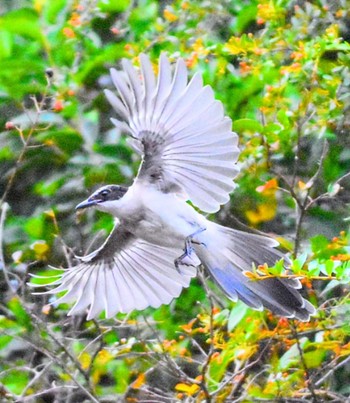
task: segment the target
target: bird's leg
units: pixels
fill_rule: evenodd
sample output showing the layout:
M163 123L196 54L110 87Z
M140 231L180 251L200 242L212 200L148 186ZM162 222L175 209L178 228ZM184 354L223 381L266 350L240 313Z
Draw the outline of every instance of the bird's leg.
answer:
M179 268L180 264L190 266L188 265L193 265L193 261L191 257L193 250L192 244L201 244L205 245L203 243L199 241L194 239L195 236L202 232L206 230L206 228L200 227L199 229L185 238L185 244L184 253L176 259L175 259L174 263L176 268L179 273L181 273L181 272Z

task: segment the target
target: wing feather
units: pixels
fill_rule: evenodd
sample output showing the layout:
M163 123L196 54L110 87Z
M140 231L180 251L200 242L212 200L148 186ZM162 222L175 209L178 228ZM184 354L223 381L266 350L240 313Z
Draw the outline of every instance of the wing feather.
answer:
M163 53L160 58L159 65L159 73L158 77L157 88L155 98L153 121L156 122L156 125L166 99L168 97L171 90L172 75L171 74L171 67L168 59L167 59Z
M104 92L108 100L114 109L120 116L121 118L126 119L128 118L130 112L129 111L126 107L124 103L118 98L109 90L105 90ZM120 123L115 119L113 123L115 124L117 121L119 125L121 125L126 122L120 122Z
M67 315L71 315L74 311L80 312L86 309L89 305L93 297L93 282L91 278L94 274L94 270L89 270L91 271L86 271L85 275L85 279L82 280L80 286L81 292L79 297L78 297L76 302Z
M130 86L133 92L135 98L135 102L136 112L141 111L142 109L142 91L143 91L140 80L136 71L129 60L123 58L122 62L123 68L126 73L128 77Z
M65 291L64 295L51 303L75 302L68 315L75 315L89 308L87 318L89 320L96 317L103 311L108 319L118 312L128 313L135 309L142 310L149 306L158 307L164 303L168 303L175 297L179 295L183 287L188 287L192 277L196 275L196 268L185 265L180 274L175 267L174 260L181 254L180 250L161 247L136 238L117 224L109 237L101 247L87 256L79 258L80 262L75 266L65 270L59 281L55 281L55 288L38 294L57 294Z
M87 320L91 319L98 315L104 308L104 300L105 296L104 287L105 289L103 270L100 261L95 268L93 287L92 301L91 302L89 312L88 310Z
M130 88L127 84L129 83L125 80L124 72L115 70L116 69L111 69L110 71L112 80L114 85L115 85L118 90L121 97L121 99L123 103L129 112L130 113L132 113L134 105L134 100L132 96L132 91L131 93Z
M156 85L156 80L154 74L152 65L150 59L145 54L141 54L140 57L141 63L141 67L142 75L144 79L144 107L143 111L145 115L144 117L146 125L145 127L146 131L151 129L151 124L152 116L154 109L154 100Z
M239 153L237 135L231 131L232 123L230 119L224 116L224 110L221 103L215 99L212 87L203 85L201 74L197 73L189 81L186 65L183 59L178 59L173 74L169 59L163 53L159 60L159 73L156 79L149 56L140 55L141 68L138 72L129 61L122 61L123 71L111 70L112 80L119 94L113 95L106 89L106 96L120 117L122 125L115 119L111 120L118 128L127 131L139 145L135 147L144 156L136 181L144 181L156 186L162 191L172 191L186 195L197 207L207 212L215 212L220 208L220 204L227 202L234 185L233 181L239 170L237 163ZM209 190L214 182L215 192Z

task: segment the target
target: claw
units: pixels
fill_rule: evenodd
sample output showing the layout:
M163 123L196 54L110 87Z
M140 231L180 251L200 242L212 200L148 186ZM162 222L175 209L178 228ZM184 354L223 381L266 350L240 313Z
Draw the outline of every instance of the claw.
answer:
M196 261L197 260L192 259L192 256L185 253L178 258L174 260L175 267L178 273L182 275L185 274L181 269L180 265L181 266L192 266L197 267L198 265Z
M179 274L183 274L180 269L180 265L191 266L197 267L200 263L197 256L194 254L195 258L192 257L193 255L194 250L192 246L192 244L202 245L206 246L205 245L204 243L193 240L193 237L202 232L207 228L199 228L197 231L190 235L186 237L185 242L185 244L184 253L180 256L174 261L175 267Z

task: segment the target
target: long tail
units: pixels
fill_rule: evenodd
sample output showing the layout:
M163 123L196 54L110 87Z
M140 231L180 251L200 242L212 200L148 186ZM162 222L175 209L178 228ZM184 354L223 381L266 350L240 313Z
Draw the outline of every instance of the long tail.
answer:
M315 311L313 305L303 298L299 292L302 283L297 279L290 279L272 278L261 280L252 280L243 274L243 271L252 271L252 263L257 266L265 263L272 267L279 260L285 258L283 253L274 248L279 244L272 239L267 237L238 231L215 224L212 228L207 228L212 234L203 239L205 245L195 247L197 256L208 270L213 278L232 301L239 299L252 308L260 310L264 308L270 309L273 313L286 317L294 317L302 321L308 321L310 317Z

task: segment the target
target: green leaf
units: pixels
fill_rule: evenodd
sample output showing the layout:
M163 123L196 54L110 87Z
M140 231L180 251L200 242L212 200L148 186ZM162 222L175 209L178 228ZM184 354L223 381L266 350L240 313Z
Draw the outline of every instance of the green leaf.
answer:
M109 363L110 368L113 372L115 379L116 384L115 385L115 389L116 393L124 393L128 385L128 382L131 374L131 370L130 367L125 361L113 360L114 361Z
M107 70L105 66L106 62L115 63L119 59L129 55L125 52L124 43L115 43L112 45L107 45L101 50L100 48L98 54L91 54L88 59L81 67L79 71L75 76L76 83L82 83L89 79L90 81L94 76L97 80L99 74L100 75Z
M342 280L344 278L345 280L349 278L350 278L350 261L346 261L348 262L345 262L334 270L337 278L338 279Z
M334 267L334 261L332 260L327 260L325 263L325 270L327 275L330 276L332 275Z
M105 1L107 0L102 0L98 2L97 7L103 12L107 12L109 13L114 12L119 12L119 13L124 11L129 7L130 1L131 0L122 0L114 1L116 0L111 0Z
M36 137L37 140L45 144L45 142L48 146L53 145L57 146L57 147L68 155L72 155L75 152L80 149L83 143L83 140L81 136L78 132L70 128L66 128L61 130L52 130L38 134Z
M9 301L8 306L9 308L16 318L18 323L24 327L29 331L31 331L33 327L31 322L31 318L30 317L22 306L20 301L18 298L14 297Z
M38 59L27 57L23 59L20 54L18 57L1 60L0 77L0 87L3 87L3 90L8 92L8 96L17 100L22 98L26 94L31 93L29 94L37 93L44 90L44 75L45 65L42 59L36 60ZM33 76L37 78L33 81Z
M4 59L10 57L12 53L13 45L13 35L9 32L5 30L1 30L3 31L0 31L0 59Z
M28 372L24 371L16 370L11 370L1 377L1 381L5 387L9 389L11 392L19 395L25 387L29 381Z
M211 391L215 390L217 386L219 381L221 381L224 375L229 364L233 361L235 353L235 349L231 349L227 349L222 351L220 356L220 360L211 360L209 368L209 390Z
M17 10L11 11L4 15L0 17L0 30L4 30L15 34L20 35L43 42L43 37L40 29L39 20L37 13L33 10L28 8L23 8Z
M254 132L262 133L264 129L262 125L262 124L255 120L251 119L239 119L233 122L233 129L238 132L240 133L246 131L256 133Z
M307 254L306 253L302 253L298 258L292 260L291 270L292 270L294 274L300 274L306 262L307 258Z
M312 260L308 265L308 275L311 276L318 276L320 273L320 268L321 270L320 263L318 261Z
M0 335L0 350L1 350L7 346L13 339L13 337L9 335Z
M282 128L280 124L272 122L271 122L264 126L263 129L263 133L267 135L270 134L278 133L280 132Z
M286 111L287 110L281 109L277 112L276 117L277 115L277 120L282 124L285 129L290 128L290 121Z
M128 147L121 144L106 144L108 145L95 144L93 148L94 150L95 151L109 157L126 161L130 163L131 163L133 154L131 149Z
M317 368L323 363L327 353L327 351L321 348L317 348L317 350L310 351L303 354L303 358L307 367L310 368Z
M130 26L136 35L145 35L148 29L150 24L156 19L158 13L158 9L159 5L158 2L150 1L145 1L143 5L133 9L130 16L129 21Z
M47 22L51 24L57 24L57 19L64 11L67 4L67 0L56 0L54 1L45 1L43 12L44 15ZM67 11L65 12L68 12L68 8Z
M271 274L279 276L280 275L284 272L285 267L284 266L285 264L283 260L279 260L274 266L269 268L269 271Z
M230 310L226 309L221 310L221 311L214 315L214 319L215 323L221 326L223 326L226 322L228 318L229 312L229 311Z
M252 4L242 8L236 18L234 23L233 30L236 35L241 33L244 32L245 28L255 21L257 13L257 6L256 4Z
M249 307L240 301L239 300L231 310L228 320L228 323L227 327L229 332L232 332L235 328L243 319L247 312L248 308Z
M10 147L9 146L5 146L5 147L0 148L0 161L6 161L12 159L14 155Z
M287 369L293 365L300 361L300 357L298 345L294 344L287 352L283 354L279 361L278 368L282 371ZM307 337L301 337L303 338L299 339L299 344L302 350L309 342L309 341Z
M66 183L67 179L68 178L62 177L61 177L57 179L52 179L47 181L43 181L36 183L34 187L34 191L38 194L42 196L53 196L57 191L59 189Z
M314 253L316 253L325 249L326 249L329 243L328 239L323 235L317 235L313 237L312 237L310 241L311 241L311 248Z
M28 219L25 225L25 229L29 236L34 239L38 239L43 238L44 224L43 218L44 217L41 216L37 217L33 217Z

